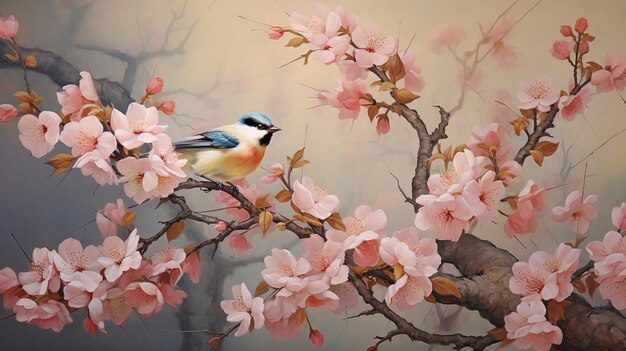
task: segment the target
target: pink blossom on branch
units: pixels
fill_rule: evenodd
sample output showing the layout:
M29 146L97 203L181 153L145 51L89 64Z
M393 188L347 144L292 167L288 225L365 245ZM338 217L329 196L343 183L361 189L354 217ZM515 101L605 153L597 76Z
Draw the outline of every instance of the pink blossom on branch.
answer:
M358 26L352 33L352 40L356 46L355 55L356 62L363 68L368 68L374 65L383 65L389 58L389 57L396 53L396 39L392 36L382 37L377 29L373 24L369 23L365 27Z
M615 231L610 231L605 234L602 242L600 241L593 241L588 244L586 248L591 260L595 262L594 267L597 274L601 280L607 277L614 276L621 272L622 268L626 266L626 237Z
M307 278L301 277L311 269L310 263L306 259L302 258L296 261L295 257L287 250L273 248L270 256L266 256L264 260L266 268L261 273L265 281L272 287L278 289L284 288L278 295L287 297L294 293L298 292L305 288L308 282Z
M415 228L406 228L394 233L391 237L383 238L381 241L380 254L383 261L392 267L396 265L402 266L403 271L412 276L424 276L429 277L436 273L441 263L441 258L437 251L437 245L434 239L430 238L426 238L420 239L418 232Z
M127 302L131 306L142 316L151 316L157 313L162 309L164 302L163 295L156 285L150 282L133 282L126 287L124 294Z
M576 95L566 95L559 98L558 105L559 110L558 115L564 119L568 121L572 121L576 116L583 113L587 104L591 101L591 91L586 87L579 91Z
M240 322L240 325L235 333L235 336L241 336L249 332L252 328L259 329L263 327L265 323L264 308L263 298L259 297L252 298L250 291L249 291L244 283L232 287L233 299L231 300L225 300L220 303L221 307L227 315L227 321L232 322Z
M57 99L62 108L61 112L66 116L70 116L71 121L79 121L81 118L83 108L87 105L93 105L98 99L98 94L91 75L89 72L84 71L80 72L81 78L79 82L79 86L72 84L67 85L63 87L63 91L57 93Z
M310 42L314 44L324 43L329 39L336 35L341 26L341 17L335 12L330 11L326 8L318 5L316 10L317 14L310 16L306 16L296 12L292 12L289 16L289 22L292 29L302 35Z
M619 207L617 207L613 208L612 213L612 224L617 228L620 230L626 230L626 203L623 202Z
M100 273L101 267L97 259L101 254L95 246L90 245L83 249L82 244L77 240L73 238L68 238L59 244L58 253L53 254L55 265L60 271L60 276L63 282L71 285L77 288L81 288L88 292L94 292L99 285L103 278Z
M61 285L59 271L54 262L54 256L56 253L45 248L36 248L33 250L32 261L28 272L19 272L18 277L24 291L30 295L35 296L45 295L49 291L54 293L59 291Z
M4 19L0 17L0 39L10 40L15 37L19 29L19 23L12 14Z
M163 99L159 104L157 107L158 110L169 116L170 115L174 114L176 106L175 100L167 98L169 99Z
M117 162L117 167L122 176L119 180L125 183L124 188L126 195L136 201L138 204L143 202L151 197L151 192L157 188L159 182L159 178L153 168L149 158L138 159L134 157L127 157Z
M535 81L526 80L521 83L521 89L517 92L517 97L520 102L518 106L521 109L536 109L540 112L546 112L550 110L551 105L557 102L560 96L560 89L553 84L552 78L546 75L542 75Z
M170 175L178 177L186 177L185 173L182 169L186 164L188 160L179 157L179 153L175 151L169 136L163 133L162 133L155 136L156 140L152 144L152 149L149 154L148 157L152 163L152 166L159 175L166 177Z
M481 169L480 165L485 158L481 156L475 156L470 150L466 149L462 152L459 152L454 155L452 163L454 168L441 174L432 174L427 181L428 187L430 194L439 195L443 194L454 188L465 186L466 184L480 175Z
M437 239L444 240L458 241L463 232L469 229L469 221L473 215L472 210L462 196L455 196L445 193L438 197L433 195L422 195L417 198L416 202L422 205L415 217L415 226L421 230L437 229Z
M151 143L156 141L156 135L165 131L166 126L161 125L157 125L158 121L158 113L156 107L146 107L137 103L131 103L128 107L126 115L114 108L111 117L111 126L120 144L129 149L137 148L146 143Z
M9 104L0 104L0 122L9 122L17 118L18 114L17 110L13 105Z
M96 116L87 116L79 121L67 123L60 134L59 140L72 149L72 156L81 156L93 152L96 157L102 159L107 159L116 148L117 144L115 137L112 133L103 131L103 125Z
M560 243L553 255L545 251L538 251L533 253L529 258L529 266L537 268L549 273L556 275L556 283L558 287L558 293L554 299L559 302L570 296L573 291L573 286L571 283L571 278L578 265L578 261L580 254L580 250L572 248L566 244Z
M579 234L583 234L587 232L591 221L597 217L597 211L594 205L598 199L596 195L588 195L583 199L580 191L574 191L567 196L564 206L557 206L552 209L552 218L558 222L563 222L569 219L572 230Z
M280 27L272 26L274 27L270 27L266 32L267 35L269 39L274 40L279 40L284 34L284 29Z
M543 300L548 300L556 298L559 293L559 289L556 278L556 274L550 272L537 265L537 262L534 261L529 263L523 262L516 262L512 267L513 275L510 279L509 286L510 291L515 294L522 295L522 301Z
M414 276L405 274L395 282L395 284L390 285L385 296L385 301L401 310L412 310L417 303L423 301L424 297L429 296L432 292L432 284L429 278L425 276Z
M340 284L347 281L348 277L348 266L344 265L345 251L340 243L330 241L326 241L320 236L315 234L304 240L303 244L305 252L304 258L310 263L310 270L307 275L313 280L320 280L330 286Z
M146 89L146 93L150 95L154 95L158 94L162 91L163 87L163 82L162 78L157 76L152 76L154 77L151 77L147 84Z
M406 72L404 78L404 87L414 92L419 92L423 89L425 85L425 81L421 74L421 68L415 64L415 53L410 49L404 51L400 57L403 64Z
M103 237L105 237L117 235L118 231L118 226L121 226L123 223L124 216L128 211L128 207L127 209L122 198L118 198L116 203L110 202L106 204L103 210L99 211L96 216L96 223Z
M563 337L561 329L547 321L545 316L546 312L545 307L541 301L535 301L525 302L523 301L518 305L516 310L505 317L505 327L508 333L507 338L512 340L516 348L522 349L533 348L538 351L547 351L551 349L552 345L557 345L561 344Z
M428 47L436 53L440 54L449 49L451 50L456 48L466 37L466 30L462 28L456 23L449 23L433 30L428 39Z
M470 181L463 189L463 196L467 202L477 220L482 223L489 223L493 218L499 208L500 200L505 196L505 190L503 182L495 179L495 172L491 171L487 171L482 177L477 180Z
M35 158L40 158L50 152L59 140L59 136L61 119L56 113L48 111L44 111L39 114L39 117L29 114L22 116L18 122L19 138L23 146L30 151Z
M268 173L261 178L261 181L267 184L271 184L273 183L281 177L281 176L285 174L283 165L279 163L275 163L271 165L267 171Z
M90 176L100 185L108 185L117 184L118 182L117 176L114 169L112 167L109 160L101 159L97 157L89 160L89 155L81 158L81 161L84 162L82 165L77 162L74 167L80 165L81 173L86 176Z
M294 193L292 199L293 203L302 211L320 219L327 219L335 210L339 204L339 199L334 195L330 195L328 191L315 183L308 177L304 176L301 184L297 179L294 183Z
M200 280L200 274L201 268L200 255L198 251L195 251L188 254L186 258L181 265L183 272L186 273L194 284L198 284Z
M16 320L19 322L25 322L28 324L33 324L42 329L51 329L56 332L60 332L64 326L72 322L73 321L66 307L63 303L52 299L39 301L26 297L18 300L14 308L14 312L16 313Z
M592 73L591 84L595 86L598 93L612 91L616 89L622 91L626 85L626 57L621 57L615 56L610 50L606 55L604 69L599 70Z
M103 245L98 248L103 255L97 259L104 269L104 275L109 282L115 282L122 274L130 269L136 269L140 266L142 258L141 254L137 250L139 239L137 232L137 228L130 233L128 238L124 241L120 238L116 236L108 237L104 239Z
M362 108L368 101L365 95L369 94L367 86L361 81L350 80L345 76L341 75L338 79L340 84L338 88L334 90L322 90L316 95L320 105L329 105L338 109L339 109L339 119L357 119Z
M550 50L550 54L551 52L552 56L559 60L565 60L569 59L572 51L572 46L571 46L569 41L563 40L559 40L554 42L551 49Z

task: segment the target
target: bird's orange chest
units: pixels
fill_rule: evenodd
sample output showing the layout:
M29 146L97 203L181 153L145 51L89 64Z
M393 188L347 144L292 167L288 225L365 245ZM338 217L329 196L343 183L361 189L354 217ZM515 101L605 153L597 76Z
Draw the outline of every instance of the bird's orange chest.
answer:
M238 162L238 163L248 165L255 168L259 165L264 156L265 151L265 147L257 147L251 146L253 147L246 148L245 152L238 153L236 157Z

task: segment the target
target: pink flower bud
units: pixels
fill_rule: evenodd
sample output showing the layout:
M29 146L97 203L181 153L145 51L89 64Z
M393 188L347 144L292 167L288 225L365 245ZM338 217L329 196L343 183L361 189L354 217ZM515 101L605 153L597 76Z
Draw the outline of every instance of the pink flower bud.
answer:
M552 56L559 60L565 60L570 57L571 49L572 49L569 42L564 40L554 41L552 48L550 50L550 54L551 52Z
M151 77L147 84L146 91L147 94L154 95L158 94L162 91L163 87L163 82L162 78L158 77Z
M585 54L589 52L589 43L585 41L581 41L578 49L578 53L582 55L583 54Z
M378 135L381 135L389 133L390 129L390 124L389 117L383 115L378 118L376 128Z
M274 40L279 40L284 34L284 29L280 27L271 27L266 32L269 39Z
M560 32L563 36L568 37L573 36L573 32L571 27L568 25L562 25L560 31Z
M581 34L585 32L588 27L588 22L586 18L584 17L580 17L576 22L574 27L577 32Z
M319 331L311 328L309 336L309 341L314 345L320 347L324 344L324 338L323 334Z
M158 105L157 109L161 111L167 115L172 115L174 112L176 105L174 100L170 99L165 99Z
M15 19L13 15L12 15L5 19L0 18L0 38L9 40L14 37L15 37L19 29L19 22Z
M3 122L7 122L11 121L16 118L18 114L17 110L13 105L7 104L1 104L0 107L0 121Z
M227 226L226 222L222 221L219 221L215 226L215 230L220 233L224 232L225 231Z

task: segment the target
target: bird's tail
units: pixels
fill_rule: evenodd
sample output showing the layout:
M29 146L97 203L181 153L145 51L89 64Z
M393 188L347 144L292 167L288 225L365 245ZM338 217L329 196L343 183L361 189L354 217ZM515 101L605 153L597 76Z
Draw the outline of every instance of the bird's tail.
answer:
M201 135L196 135L188 137L172 142L172 144L177 151L180 151L184 149L203 148L211 147L211 141L207 139Z

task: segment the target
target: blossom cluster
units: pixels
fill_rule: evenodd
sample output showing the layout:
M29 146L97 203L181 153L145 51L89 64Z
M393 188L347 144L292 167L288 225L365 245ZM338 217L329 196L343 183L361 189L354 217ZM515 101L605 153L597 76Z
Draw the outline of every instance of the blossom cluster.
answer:
M70 313L84 308L89 312L83 322L84 329L94 335L98 330L107 335L106 321L117 325L123 325L133 313L143 316L151 316L159 312L165 304L177 307L187 295L184 291L175 289L176 285L185 272L193 276L199 276L199 263L197 254L187 255L184 250L171 246L160 249L149 258L143 257L138 250L139 237L135 228L125 240L116 235L107 236L99 246L90 245L85 248L77 239L69 238L60 243L57 249L35 248L27 271L16 273L9 267L0 270L0 292L3 296L4 308L13 310L16 320L58 332L73 321Z

